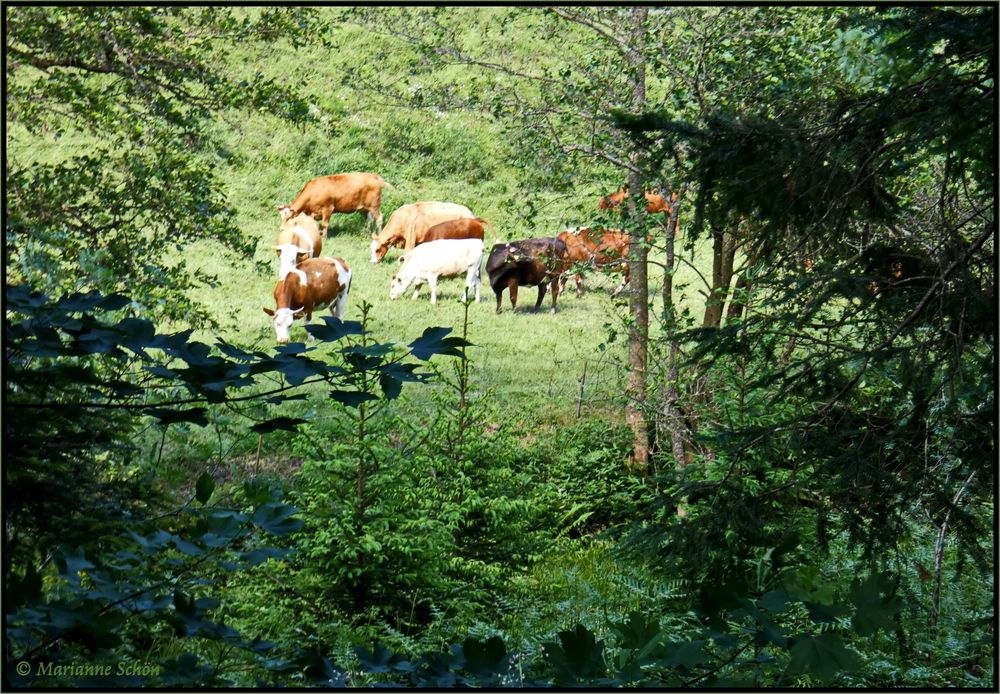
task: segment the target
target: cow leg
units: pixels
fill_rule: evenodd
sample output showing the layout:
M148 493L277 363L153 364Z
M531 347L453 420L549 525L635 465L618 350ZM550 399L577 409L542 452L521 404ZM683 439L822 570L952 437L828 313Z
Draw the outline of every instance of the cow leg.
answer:
M436 304L437 276L431 276L428 280L431 296L431 303L432 305Z
M331 315L341 320L343 320L345 313L348 294L348 290L342 290L339 294L334 302L331 303L330 309Z
M496 296L496 313L500 314L502 310L501 306L502 300L502 296L503 286L494 287L494 291Z
M618 286L612 293L612 297L616 297L624 290L630 279L630 267L626 264L623 271L623 277L621 282Z
M303 324L304 329L307 324L312 321L311 320L312 313L311 308L305 313ZM306 340L310 342L316 339L314 337L310 332L306 330Z
M516 306L518 290L518 284L516 280L511 280L508 284L510 297L512 306L512 312L516 310Z
M559 292L559 285L558 278L554 278L552 281L552 306L551 313L555 315L557 308L557 299Z
M584 285L583 284L582 276L578 273L574 275L576 287L576 294L578 298L582 297Z
M626 284L626 280L623 276L623 278L619 285L612 291L611 296L616 298L624 289Z
M538 296L533 310L536 311L538 310L543 300L545 294L547 290L547 284L544 282L538 285Z

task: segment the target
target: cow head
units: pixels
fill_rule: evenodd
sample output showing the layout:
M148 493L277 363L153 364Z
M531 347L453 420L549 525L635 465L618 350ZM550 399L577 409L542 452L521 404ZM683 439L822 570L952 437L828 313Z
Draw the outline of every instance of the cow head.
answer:
M373 239L370 246L371 252L371 263L374 264L380 262L385 255L388 249L388 244L380 244L377 238L373 234Z
M302 317L304 313L304 307L298 309L284 308L279 308L275 310L264 307L263 309L266 314L273 317L273 321L276 333L277 341L280 344L287 344L289 340L289 332L295 318Z
M398 274L394 274L391 279L390 291L389 295L391 300L395 300L404 294L409 287L412 281L413 277L401 278Z
M281 218L282 222L285 222L294 215L292 208L288 206L284 206L278 205L277 209Z
M279 257L279 279L283 279L293 270L298 263L310 257L311 253L308 249L304 249L294 244L281 244L274 247ZM304 274L299 276L304 278Z

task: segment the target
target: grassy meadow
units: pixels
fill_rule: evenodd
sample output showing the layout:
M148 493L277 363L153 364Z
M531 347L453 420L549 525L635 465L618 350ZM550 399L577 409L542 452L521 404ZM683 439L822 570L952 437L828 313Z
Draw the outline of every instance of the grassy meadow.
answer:
M202 330L198 338L211 343L217 336L238 345L266 348L274 343L273 326L261 307L271 305L278 261L272 248L278 229L277 205L291 201L305 182L314 176L353 170L376 171L394 186L383 190L383 222L402 204L430 199L462 203L492 223L487 229L486 255L493 242L559 234L562 229L589 224L615 224L617 215L597 212L597 193L579 198L544 193L543 213L531 218L519 216L511 165L498 156L488 157L492 169L474 183L462 177L462 160L481 160L496 141L491 138L491 125L464 114L435 118L438 132L423 135L441 154L405 164L372 156L363 161L343 159L297 168L292 151L310 151L322 143L320 136L296 131L272 132L269 123L248 121L231 137L240 149L239 163L226 165L229 202L236 211L235 225L257 245L253 259L237 258L212 242L200 242L181 251L179 257L188 267L218 277L217 285L198 288L192 295L212 311L221 331ZM501 407L539 411L557 419L576 415L582 373L586 364L583 404L616 419L623 372L627 296L610 298L621 275L591 271L585 276L586 292L578 299L571 280L559 298L557 314L551 315L551 292L547 292L539 312L532 312L538 289L522 288L516 313L510 310L509 295L504 293L502 314L495 314L495 298L483 269L480 303L470 306L468 334L473 344L473 388L480 393L492 391ZM402 250L394 247L380 264L372 264L363 214L333 214L322 254L344 258L352 270L352 286L346 318L357 321L362 303L371 303L371 329L377 339L405 345L430 326L446 326L462 332L461 277L441 280L437 305L431 305L426 284L415 301L408 295L391 302L388 296L390 279ZM710 273L710 248L698 254L701 262L680 268L678 282L699 282L698 273ZM649 289L655 316L661 305L662 265L651 263ZM326 146L333 153L366 145L347 134ZM391 127L411 116L403 112L384 116ZM306 339L300 320L293 328L292 341ZM439 176L432 174L435 159L445 161ZM650 260L662 262L662 251L653 249ZM447 135L458 130L466 134L454 142Z
M252 258L240 257L207 240L176 248L172 261L217 279L190 290L191 297L207 308L219 328L197 330L196 338L211 344L218 338L244 347L267 348L274 344L273 326L261 307L270 306L278 262L272 248L278 229L277 205L289 202L312 177L350 171L378 172L393 187L382 190L383 221L402 205L424 199L459 202L487 220L486 255L493 242L555 235L564 229L592 225L619 226L617 215L596 210L599 196L616 188L623 173L600 159L577 157L578 175L571 194L526 185L532 177L500 124L487 115L413 108L381 94L368 93L340 84L348 66L371 58L371 38L356 27L344 24L334 50L279 40L269 45L236 47L225 69L249 77L263 67L280 82L296 79L319 120L298 128L265 114L222 114L211 127L219 146L205 155L222 181L234 215L230 222L257 246ZM580 395L579 380L587 366L582 408L618 421L624 380L626 293L614 301L610 296L621 275L589 272L584 297L577 298L570 282L554 316L548 291L538 313L531 313L538 290L522 287L516 315L504 293L502 314L495 315L495 299L483 270L482 301L469 309L469 339L474 343L472 383L478 393L492 392L500 406L561 420L576 416ZM372 303L371 328L377 339L405 345L430 325L462 329L461 278L441 282L438 306L431 306L426 286L418 300L387 298L390 278L402 249L392 249L383 263L371 265L363 215L334 213L322 255L344 257L354 273L346 319L358 320L362 302ZM34 159L49 164L85 154L94 144L87 136L69 131L54 139L33 140L14 125L19 137L8 137L9 157L23 164ZM497 27L496 8L466 8L471 22L463 42L484 40L498 31L516 44L515 54L556 61L546 47L522 45L516 26ZM690 292L690 309L699 315L711 269L711 246L702 239L686 251L688 262L679 266L674 286L688 284L703 291ZM649 290L655 336L663 274L661 245L650 251ZM418 78L417 87L447 83L472 89L452 67ZM384 69L405 71L414 57L401 45ZM293 341L306 337L300 320L292 330ZM180 322L168 328L180 330L190 327ZM682 205L681 224L685 229L686 212Z

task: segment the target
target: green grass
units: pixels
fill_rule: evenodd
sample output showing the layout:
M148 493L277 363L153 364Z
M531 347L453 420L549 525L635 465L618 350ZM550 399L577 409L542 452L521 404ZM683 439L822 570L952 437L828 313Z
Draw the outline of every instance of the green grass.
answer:
M534 288L522 288L517 311L511 312L508 293L504 292L502 314L495 314L495 298L483 270L480 302L470 306L468 336L475 346L471 351L473 396L488 390L515 410L538 409L557 418L575 415L583 370L587 363L583 405L605 412L614 411L624 379L625 329L621 319L628 313L624 298L614 301L609 295L619 276L591 273L586 277L587 291L578 299L571 286L559 298L557 314L550 314L551 296L547 292L539 312L531 312L538 291ZM346 319L359 320L361 303L371 303L370 328L377 339L406 345L430 326L446 326L461 334L463 278L444 279L439 284L438 303L431 305L426 285L416 300L407 295L393 302L388 296L391 275L398 266L399 249L393 249L379 265L370 263L369 240L363 233L363 217L356 214L334 216L322 255L343 257L354 273ZM182 257L190 266L217 276L219 285L195 290L194 297L211 309L222 330L199 332L198 338L212 343L217 336L238 345L268 349L275 343L271 320L261 308L272 307L277 261L272 247L277 231L277 212L268 212L243 230L258 239L255 259L269 270L258 271L251 262L225 255L217 245L205 241L185 250ZM659 311L662 269L651 265L650 289L655 313ZM300 320L292 328L292 340L302 341L307 336ZM313 315L314 323L329 313L325 310ZM517 236L503 235L507 241Z
M401 205L428 198L462 203L491 222L486 242L553 235L566 228L597 223L596 201L611 170L596 159L580 161L575 194L526 188L511 144L494 121L481 115L459 112L442 113L381 106L380 96L361 93L339 83L344 66L366 58L371 38L344 24L340 51L333 51L323 60L314 60L315 49L304 43L293 49L281 42L264 48L234 47L233 65L258 65L274 76L302 75L303 87L326 120L296 127L262 114L224 114L210 126L223 145L205 156L212 159L235 213L231 222L257 246L252 260L234 256L212 241L195 242L175 252L171 260L218 277L216 285L199 287L190 294L216 318L219 329L198 331L197 338L212 344L218 337L244 347L270 349L274 344L273 326L261 307L272 306L277 261L272 247L279 226L275 205L288 203L310 177L350 170L376 171L394 186L383 191L383 218ZM526 418L558 421L575 417L584 365L588 368L583 397L584 413L598 411L613 419L621 409L625 367L625 304L608 296L619 276L589 275L587 294L578 299L571 289L560 297L558 314L550 315L547 295L538 314L528 312L537 294L534 288L522 290L517 314L512 313L505 293L503 314L497 316L484 271L482 301L470 308L469 338L473 343L472 395L490 393L498 405ZM346 318L358 319L361 302L372 303L371 328L377 339L406 345L430 325L461 329L461 279L442 281L438 305L430 306L426 289L418 300L388 298L389 279L400 251L394 249L384 263L371 265L362 215L334 215L322 255L343 257L355 273ZM60 160L68 154L86 151L87 137L30 138L20 135L8 143L19 162ZM493 10L469 8L478 28L466 38L475 41L494 32ZM649 266L654 323L660 309L661 266ZM703 275L710 275L710 250L706 241L688 255ZM685 265L678 270L677 283L698 283L698 273ZM702 297L691 290L690 309L700 316ZM446 70L425 79L447 82L455 76ZM293 339L304 339L305 333L299 322L293 329ZM404 69L407 59L401 51L393 68ZM524 15L517 22L540 22L536 15ZM188 325L176 324L161 328L183 330ZM653 251L650 259L662 261L662 253Z

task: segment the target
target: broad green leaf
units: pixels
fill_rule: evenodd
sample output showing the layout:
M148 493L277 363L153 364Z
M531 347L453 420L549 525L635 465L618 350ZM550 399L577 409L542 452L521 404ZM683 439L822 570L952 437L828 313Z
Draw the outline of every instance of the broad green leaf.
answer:
M895 588L891 575L881 572L872 574L863 580L857 578L851 583L850 598L855 607L855 612L852 618L852 627L860 636L870 636L882 628L892 629L894 625L894 617L904 608L904 603L895 593Z
M205 472L198 479L196 483L196 492L195 497L198 502L203 505L207 504L213 493L215 488L215 483L214 479L209 473Z
M461 357L462 353L458 348L464 346L471 346L469 342L457 337L446 337L453 329L446 327L427 327L421 336L408 345L413 355L424 362L437 354L442 354Z
M159 420L160 424L166 425L179 422L188 422L196 424L200 426L207 426L209 422L206 416L207 408L199 407L182 410L169 408L152 408L144 410L144 413L154 417Z
M402 388L402 382L396 378L385 373L379 375L379 382L382 390L387 399L395 399L401 394Z
M264 421L254 425L249 429L256 433L268 433L279 430L283 430L294 431L298 425L308 423L308 420L300 418L292 418L283 416Z
M338 402L349 407L358 407L361 403L378 400L377 396L371 393L352 391L347 391L335 390L330 392L330 397Z
M856 652L844 646L839 635L828 631L818 636L806 635L796 637L791 645L790 652L789 673L813 673L825 682L830 682L838 673L855 671L861 667L861 660Z
M559 643L547 642L543 644L546 658L559 674L559 680L566 685L572 685L578 682L603 677L607 671L604 656L604 641L597 641L593 633L582 625L578 625L573 629L559 632Z
M360 322L356 321L343 321L333 316L322 316L324 324L310 323L305 326L306 331L318 339L327 342L336 341L348 335L363 335L363 330Z
M302 525L302 520L292 517L298 513L297 509L293 506L279 502L270 502L258 508L253 515L252 519L254 523L263 529L273 534L281 536L299 529Z
M504 640L497 636L493 636L485 641L481 641L471 637L465 639L462 646L462 651L465 661L465 669L470 672L479 676L499 674L504 672L508 669L509 661Z

